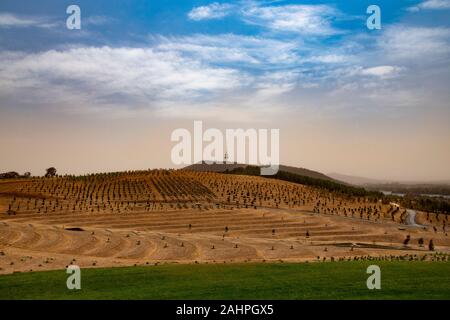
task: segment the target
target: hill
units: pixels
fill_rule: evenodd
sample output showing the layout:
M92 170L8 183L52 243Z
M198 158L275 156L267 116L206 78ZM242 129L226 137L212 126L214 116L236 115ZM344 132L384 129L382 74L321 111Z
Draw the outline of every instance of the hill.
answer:
M244 164L228 163L218 163L208 164L204 162L200 163L193 164L183 168L182 170L200 172L213 172L222 173L227 171L231 171L238 168L244 168L248 166L249 165Z
M200 172L215 172L222 173L228 171L232 171L236 169L246 168L250 165L245 164L225 163L218 163L208 164L204 163L199 163L188 166L182 169L184 170ZM322 173L304 168L282 165L279 166L279 171L282 171L302 176L330 181L334 181L336 180Z
M443 258L432 256L427 246L432 240L437 251L448 252L450 240L446 235L446 220L442 215L417 212L415 216L416 222L427 227L411 229L407 211L380 200L381 195L372 196L365 189L281 171L275 176L262 177L253 173L257 167L248 166L235 173L198 172L185 170L156 170L116 172L78 176L34 177L30 179L0 180L0 274L9 273L61 269L73 262L83 268L143 265L157 265L163 263L219 263L329 261L346 261L374 255L383 259L396 260L409 254L415 259L428 260ZM410 236L410 244L406 249L404 243L406 235Z
M366 186L388 185L392 184L393 185L401 185L407 187L412 186L423 185L427 185L446 186L450 185L450 180L431 180L427 181L411 180L403 180L381 179L377 179L358 176L342 174L338 173L328 173L327 176L340 181L355 185Z
M336 180L355 185L364 186L362 185L373 184L378 184L389 183L393 181L391 181L379 179L375 179L358 176L348 175L337 173L328 173L327 175L332 178Z
M255 176L259 176L269 179L273 179L291 182L302 185L316 188L343 195L359 197L370 197L373 199L377 199L383 196L381 192L375 191L369 191L362 187L350 185L339 181L312 177L282 170L284 166L280 166L280 170L275 175L265 176L260 175L260 167L254 166L248 166L244 167L238 168L224 173L231 174Z
M302 176L304 176L312 178L325 180L330 181L335 181L337 180L333 178L317 171L309 170L309 169L290 166L280 165L279 170L280 171L282 171Z

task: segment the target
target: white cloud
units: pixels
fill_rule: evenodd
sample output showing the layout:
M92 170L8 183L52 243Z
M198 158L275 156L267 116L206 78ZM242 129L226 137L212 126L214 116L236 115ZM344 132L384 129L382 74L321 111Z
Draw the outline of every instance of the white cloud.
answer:
M56 51L52 50L33 54L0 53L0 108L10 105L15 107L28 106L87 112L108 110L108 115L145 110L159 114L183 115L194 110L201 114L217 115L228 108L251 110L266 108L275 113L286 108L297 108L300 100L309 99L318 109L333 108L334 104L324 100L329 96L338 99L341 107L347 105L349 109L364 106L368 108L376 108L375 97L385 96L381 98L388 105L402 106L407 105L414 107L418 101L415 81L426 80L428 91L435 92L435 73L446 73L443 67L450 56L450 29L442 28L410 27L402 25L384 27L382 32L370 38L372 42L368 51L365 45L355 46L353 42L368 43L367 38L346 37L344 41L329 46L301 36L293 36L278 38L279 34L268 33L258 36L247 36L234 34L173 36L152 36L144 48L79 47ZM385 95L391 92L402 92L402 95ZM444 75L438 79L445 79L449 77ZM370 106L366 103L368 98L371 102ZM443 94L439 100L444 100Z
M344 64L321 66L322 70L318 79L321 85L322 93L334 100L335 105L343 109L367 112L383 112L390 108L398 108L396 112L404 108L412 110L421 110L425 107L438 109L447 107L443 101L450 96L443 87L449 82L450 68L450 29L441 27L418 27L397 24L385 27L380 34L369 37L363 37L359 35L348 37L341 45L346 48L345 41L355 41L369 43L364 47L352 47L346 52L351 54L351 64ZM316 96L318 102L322 97ZM345 50L339 54L346 54Z
M334 54L330 54L328 55L322 55L314 56L309 59L309 61L319 63L326 63L328 64L348 62L349 61L351 57L347 55Z
M262 77L258 78L258 82L256 85L257 91L257 95L262 98L266 99L270 97L277 96L284 93L291 91L294 87L298 76L295 72L289 71L278 71L278 72L265 73Z
M280 32L291 32L308 35L333 35L341 32L332 27L331 21L342 14L339 11L328 5L295 5L265 6L255 1L240 2L240 5L222 4L215 2L209 5L193 8L188 14L189 19L198 21L201 20L222 18L232 13L237 14L243 21L247 23L261 26L265 28Z
M70 104L87 103L88 105L78 105L80 110L89 105L122 104L128 107L139 106L156 106L165 101L187 102L192 99L222 92L240 87L245 79L245 75L236 70L228 68L211 67L173 52L159 52L151 48L146 49L132 48L89 47L57 51L53 50L34 54L2 54L0 61L0 97L5 98L15 96L17 101L48 103L56 104L63 109L68 100Z
M393 76L400 71L400 67L390 66L379 66L375 67L368 68L361 70L361 74L364 75L374 76L382 78L388 77L392 77Z
M399 60L404 59L411 60L415 60L420 63L431 62L432 59L448 59L450 52L450 29L439 27L416 27L397 25L387 29L383 35L378 40L378 46L382 51L386 59L395 59Z
M441 10L450 9L450 0L427 0L415 6L409 7L408 10L412 12L416 12L422 10Z
M229 4L222 4L215 2L206 6L202 6L193 8L188 14L189 19L197 21L203 20L214 19L219 19L224 17L231 13L232 9L233 9L233 5Z
M39 108L78 113L107 112L108 116L112 116L133 110L145 110L159 114L168 114L162 110L167 109L170 114L196 110L201 106L206 114L215 110L224 110L230 105L257 108L256 113L267 107L274 112L282 107L275 99L295 89L297 78L296 72L279 70L285 63L294 63L296 56L291 50L294 45L274 40L232 35L222 35L215 37L199 35L190 37L156 38L157 43L147 48L82 47L33 53L4 52L0 54L0 92L1 108L13 103L16 108L25 107ZM238 65L250 62L255 66L254 71L246 71ZM224 50L223 55L216 55Z
M296 52L301 44L296 41L284 41L273 39L254 36L247 36L231 34L224 34L211 36L209 35L198 34L196 35L181 37L162 37L156 38L158 50L177 51L209 63L228 64L238 64L263 68L273 64L284 65L290 64L298 62L299 58Z
M296 5L274 6L268 6L264 7L255 5L252 5L242 8L241 13L244 20L248 23L259 25L274 30L292 32L309 35L331 35L340 33L331 26L331 21L338 13L335 9L327 5Z
M7 28L17 28L34 27L38 27L47 28L54 27L56 24L48 22L41 18L24 17L5 12L0 14L0 27Z

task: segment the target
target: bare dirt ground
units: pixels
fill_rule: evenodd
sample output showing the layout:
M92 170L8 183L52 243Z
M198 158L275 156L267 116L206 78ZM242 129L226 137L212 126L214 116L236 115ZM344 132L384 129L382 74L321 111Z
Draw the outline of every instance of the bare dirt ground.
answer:
M0 183L0 274L65 268L69 263L83 267L105 267L171 263L222 263L245 262L343 260L358 257L383 257L391 259L406 255L421 257L430 254L428 243L432 238L436 251L450 253L450 240L445 231L436 229L436 218L425 213L417 213L417 220L426 227L407 226L406 210L396 210L391 206L362 199L346 199L325 192L290 183L256 177L236 176L207 173L172 172L168 174L158 171L109 177L80 179L62 178L7 181ZM407 246L402 243L409 234L410 240ZM424 245L417 243L422 237Z

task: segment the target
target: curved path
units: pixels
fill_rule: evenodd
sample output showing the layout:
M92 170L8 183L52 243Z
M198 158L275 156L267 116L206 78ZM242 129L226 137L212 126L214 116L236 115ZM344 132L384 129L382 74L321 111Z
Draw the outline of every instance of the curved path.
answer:
M416 223L416 219L415 218L417 213L415 210L407 209L406 224L410 226L417 227L423 227L425 226Z

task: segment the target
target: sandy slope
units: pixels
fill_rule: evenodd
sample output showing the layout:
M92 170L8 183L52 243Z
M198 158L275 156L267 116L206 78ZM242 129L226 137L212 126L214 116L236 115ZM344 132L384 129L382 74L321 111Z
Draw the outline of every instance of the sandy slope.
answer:
M72 263L85 267L99 267L172 262L183 263L205 262L228 263L232 262L274 260L295 261L316 260L318 256L337 259L343 257L371 255L401 255L407 253L425 254L425 249L417 246L417 239L422 237L426 240L433 238L440 251L448 251L450 244L448 237L418 228L400 226L396 223L387 222L383 224L336 216L321 216L290 209L242 209L238 210L224 210L167 212L139 213L119 215L105 214L59 214L55 216L30 215L25 218L15 217L3 218L0 224L0 273L10 273L16 271L42 270L63 268ZM403 249L402 242L408 233L413 238L408 250ZM77 231L67 230L73 227L81 228ZM382 248L373 248L374 243ZM310 234L307 239L306 232Z

